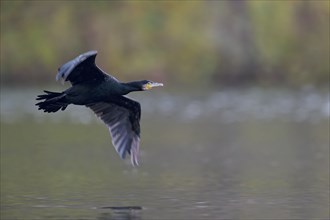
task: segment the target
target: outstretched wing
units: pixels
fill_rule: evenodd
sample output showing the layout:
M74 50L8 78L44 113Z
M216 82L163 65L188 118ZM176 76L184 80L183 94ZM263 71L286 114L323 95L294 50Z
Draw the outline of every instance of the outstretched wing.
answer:
M72 85L77 84L84 82L91 81L101 81L105 79L108 75L98 68L95 63L95 58L97 54L97 51L90 51L80 55L72 60L66 63L59 68L57 73L56 80L62 79L64 83L64 81L70 81Z
M91 108L98 117L108 126L110 133L112 137L112 143L118 153L123 160L128 152L131 156L131 161L134 166L138 165L138 159L140 140L140 124L139 124L141 112L140 104L137 102L122 96L118 96L114 101L108 102L102 102L94 103L86 105L87 107Z

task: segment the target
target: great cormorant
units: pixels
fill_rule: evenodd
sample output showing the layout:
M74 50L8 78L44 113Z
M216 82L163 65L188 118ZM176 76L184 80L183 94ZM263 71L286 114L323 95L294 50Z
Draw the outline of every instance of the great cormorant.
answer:
M118 81L117 79L101 70L95 63L95 58L98 51L89 51L66 63L58 69L56 80L69 81L73 86L62 92L56 92L44 91L45 93L37 97L37 100L44 100L36 104L39 108L45 112L56 112L59 110L65 110L69 104L84 105L92 110L108 127L112 138L112 143L122 159L124 159L127 153L131 155L131 161L134 166L138 165L138 159L140 139L140 122L141 108L139 103L124 96L129 93L135 91L142 91L152 89L150 88L164 85L161 83L156 83L148 80L136 81L126 83Z

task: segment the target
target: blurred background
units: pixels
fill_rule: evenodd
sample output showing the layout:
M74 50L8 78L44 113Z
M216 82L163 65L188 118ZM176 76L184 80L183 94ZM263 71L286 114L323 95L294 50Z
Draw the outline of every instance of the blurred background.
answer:
M17 1L1 0L1 40L0 72L1 80L1 218L35 218L144 219L174 219L267 218L298 219L329 218L329 53L330 2L321 0L271 1L39 1ZM88 50L98 50L97 65L121 81L147 79L166 84L163 88L148 92L130 94L142 104L142 120L141 167L134 169L119 159L112 146L107 130L87 108L71 106L65 111L50 115L37 111L35 98L43 89L61 91L69 86L55 82L56 69L69 60ZM113 213L102 206L143 206L142 213Z
M199 87L226 85L277 85L281 86L328 85L329 69L329 1L290 1L286 2L276 1L186 1L182 2L168 1L159 2L147 1L75 1L71 2L41 1L2 1L1 7L1 84L30 84L49 83L56 72L58 66L81 53L90 50L97 50L99 54L97 61L99 66L125 80L144 77L150 77L162 79L172 86Z

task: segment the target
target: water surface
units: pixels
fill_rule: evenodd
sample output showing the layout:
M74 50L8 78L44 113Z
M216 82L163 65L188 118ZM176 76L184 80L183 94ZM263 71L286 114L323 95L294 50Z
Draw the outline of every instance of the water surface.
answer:
M111 139L106 128L88 110L81 107L69 107L66 111L55 114L46 114L36 111L33 98L38 92L34 90L23 91L6 89L1 91L1 219L141 219L316 219L329 219L329 94L311 90L294 92L290 91L263 91L254 89L243 91L220 91L197 95L178 95L163 93L148 93L133 96L141 102L143 110L142 120L141 165L137 168L132 168L129 162L120 160L111 145ZM141 210L117 210L109 207L141 207Z

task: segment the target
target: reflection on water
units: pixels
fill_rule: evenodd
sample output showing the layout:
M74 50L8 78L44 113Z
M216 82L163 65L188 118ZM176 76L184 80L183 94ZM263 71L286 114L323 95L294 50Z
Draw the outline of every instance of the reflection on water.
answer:
M186 96L160 93L148 93L133 95L142 102L143 113L142 120L141 167L132 169L129 162L120 160L111 145L111 140L105 127L97 121L96 117L85 108L73 107L56 114L46 114L36 111L34 98L37 92L33 90L24 91L2 90L1 96L1 219L89 219L134 220L157 219L302 219L329 218L329 99L328 94L309 89L298 92L278 91L264 91L253 89L244 91L225 91Z
M141 212L136 210L128 209L121 209L119 210L113 210L112 212L106 213L102 213L96 218L99 220L141 220Z
M98 218L98 219L105 220L140 220L141 218L141 211L143 208L139 206L112 206L108 207L101 207L101 209L107 209L111 211L110 213L101 213L101 214Z

